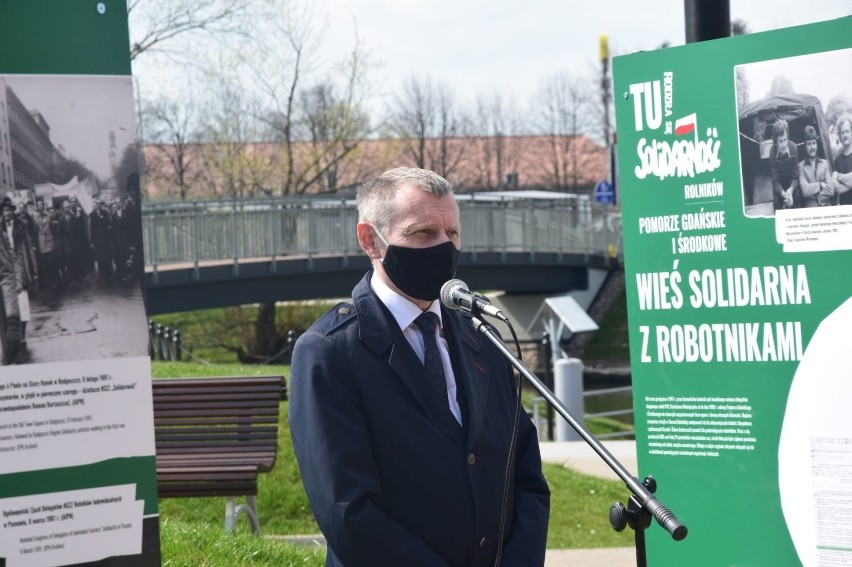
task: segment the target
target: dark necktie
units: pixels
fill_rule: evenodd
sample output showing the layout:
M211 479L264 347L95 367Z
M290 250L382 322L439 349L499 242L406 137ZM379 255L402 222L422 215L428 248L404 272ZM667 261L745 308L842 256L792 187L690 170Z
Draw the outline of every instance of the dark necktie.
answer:
M446 398L446 384L444 374L443 366L436 339L436 332L439 320L437 314L430 312L423 312L416 318L415 323L423 336L424 344L424 364L427 374L436 387L443 393L443 397Z

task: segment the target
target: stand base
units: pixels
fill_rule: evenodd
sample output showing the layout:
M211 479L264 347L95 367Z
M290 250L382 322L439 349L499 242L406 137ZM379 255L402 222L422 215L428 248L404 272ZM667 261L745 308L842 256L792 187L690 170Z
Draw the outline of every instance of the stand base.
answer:
M642 506L635 496L630 495L627 508L620 502L614 503L610 509L610 523L616 531L621 532L628 526L634 530L634 536L636 553L637 567L647 567L647 560L645 542L645 530L650 526L652 517L650 512ZM656 492L657 485L653 477L649 476L643 480L643 484L652 493Z

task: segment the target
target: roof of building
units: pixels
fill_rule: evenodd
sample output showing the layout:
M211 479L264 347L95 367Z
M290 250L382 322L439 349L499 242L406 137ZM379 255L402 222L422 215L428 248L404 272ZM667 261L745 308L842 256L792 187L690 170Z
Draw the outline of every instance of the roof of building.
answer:
M368 139L360 142L332 167L324 146L305 142L294 143L294 163L291 190L284 191L288 160L282 143L223 144L195 144L186 146L184 179L188 198L224 196L323 194L351 195L359 184L391 168L402 166L416 167L422 160L424 167L436 171L453 184L458 194L473 192L522 189L576 193L589 193L597 182L609 177L609 158L605 147L584 136L525 136L433 138L425 140L421 148L414 140L392 139ZM175 161L179 149L176 145L151 145L144 146L146 193L149 199L172 199L181 197Z

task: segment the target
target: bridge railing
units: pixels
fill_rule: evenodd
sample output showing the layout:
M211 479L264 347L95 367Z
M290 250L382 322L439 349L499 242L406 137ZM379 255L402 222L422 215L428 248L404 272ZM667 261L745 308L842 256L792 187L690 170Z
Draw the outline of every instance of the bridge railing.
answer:
M357 212L352 201L343 200L278 198L226 201L204 201L146 204L143 208L143 226L146 263L155 270L161 265L224 260L238 261L253 258L275 258L287 256L352 255L361 254L355 235ZM491 201L459 200L463 250L478 252L558 252L618 256L621 251L620 215L591 205L587 198L546 200L538 199Z

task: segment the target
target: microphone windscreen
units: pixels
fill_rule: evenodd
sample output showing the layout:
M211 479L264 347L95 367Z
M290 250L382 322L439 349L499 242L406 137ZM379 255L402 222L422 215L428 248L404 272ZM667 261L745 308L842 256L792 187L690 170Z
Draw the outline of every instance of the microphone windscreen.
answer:
M460 306L453 300L453 294L455 291L460 289L467 290L467 285L462 280L456 279L451 279L442 286L440 293L440 299L443 305L451 309L460 309Z

